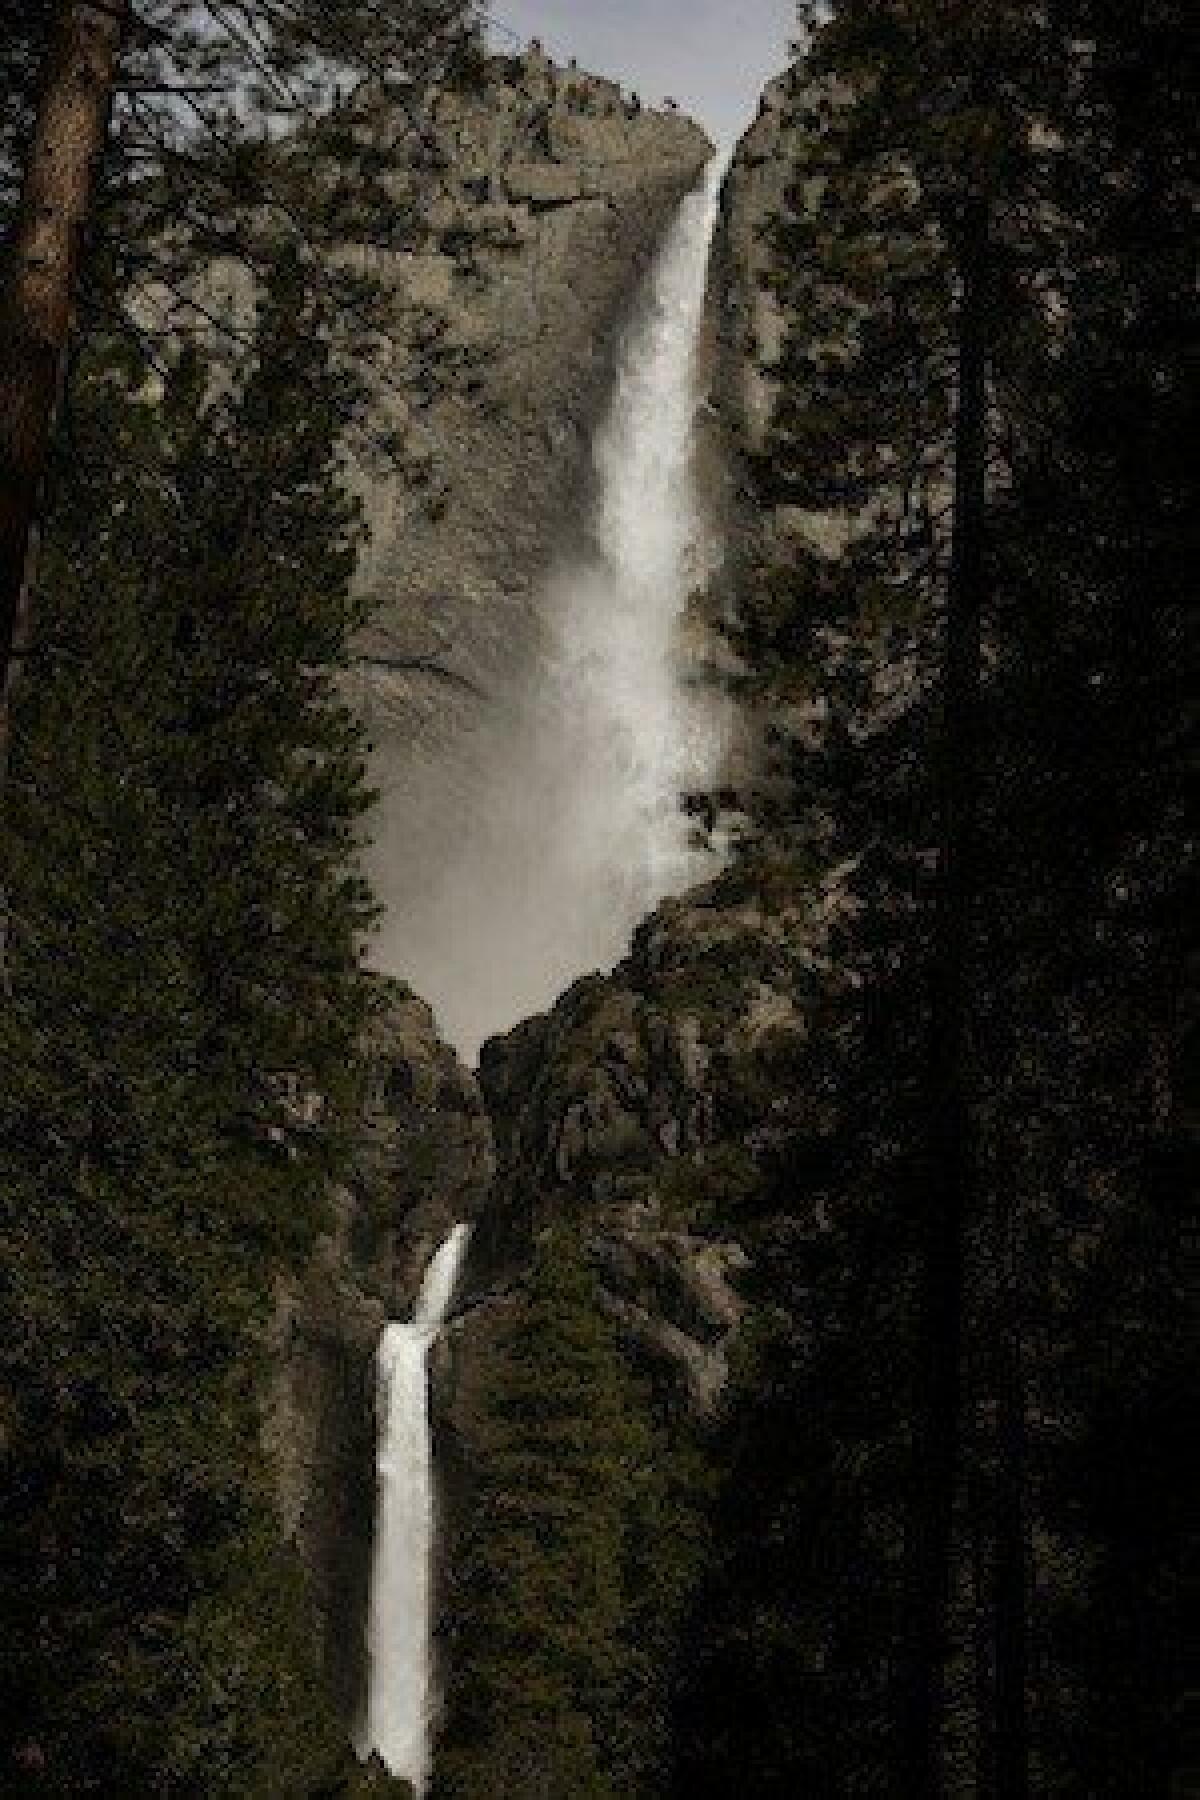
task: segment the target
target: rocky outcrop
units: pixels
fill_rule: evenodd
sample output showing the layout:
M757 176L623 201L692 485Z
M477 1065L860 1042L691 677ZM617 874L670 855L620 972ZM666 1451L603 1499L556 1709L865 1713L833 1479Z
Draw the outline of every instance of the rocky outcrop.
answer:
M357 1162L356 1203L361 1237L354 1254L355 1265L385 1298L390 1317L405 1316L431 1256L455 1223L476 1221L486 1205L495 1166L492 1131L477 1080L439 1038L431 1009L400 982L380 983L385 999L368 1037L369 1083Z
M806 1098L792 1094L787 1071L806 1041L811 999L833 970L833 934L854 907L847 868L815 881L810 870L759 856L738 863L715 882L662 906L636 934L631 955L610 977L588 977L573 988L552 1012L485 1046L479 1074L496 1132L498 1175L477 1234L470 1275L483 1295L517 1278L537 1231L565 1214L582 1222L605 1303L629 1339L631 1350L694 1413L710 1409L722 1386L726 1350L742 1316L738 1279L748 1260L739 1239L740 1220L759 1197L772 1157Z
M735 442L750 453L762 449L773 402L773 386L765 370L780 354L786 321L769 279L775 255L769 237L769 224L784 205L793 172L791 106L795 91L795 75L790 71L769 84L762 95L757 118L741 140L725 184L715 250L711 303L721 348L716 363L716 401Z

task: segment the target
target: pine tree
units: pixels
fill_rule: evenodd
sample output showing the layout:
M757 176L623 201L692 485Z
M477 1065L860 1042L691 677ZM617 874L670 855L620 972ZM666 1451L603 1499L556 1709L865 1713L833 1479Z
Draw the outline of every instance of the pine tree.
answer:
M86 484L65 483L44 556L34 677L21 688L4 848L12 907L0 1056L7 1073L0 1111L4 1436L4 1763L61 1792L302 1792L338 1779L345 1746L311 1659L311 1629L301 1574L280 1542L259 1436L263 1341L275 1274L306 1254L321 1227L355 1101L355 1050L367 1003L359 943L372 911L354 856L366 796L361 732L337 691L359 610L350 593L358 519L340 484L339 438L347 397L295 264L284 261L260 319L261 353L241 388L214 391L195 357L184 355L162 385L120 349L98 349L75 389L72 450L96 473Z
M765 1516L777 1523L783 1576L758 1585L750 1528L727 1523L737 1576L699 1742L729 1731L725 1769L783 1789L824 1730L825 1776L837 1790L1079 1791L1068 1772L1083 1742L1109 1741L1070 1634L1092 1619L1086 1572L1099 1555L1123 1591L1124 1648L1100 1659L1116 1671L1151 1670L1130 1711L1143 1721L1102 1781L1150 1792L1178 1764L1177 1686L1137 1645L1159 1631L1175 1642L1180 1584L1178 1523L1169 1507L1160 1552L1135 1531L1128 1495L1115 1494L1107 1526L1084 1529L1075 1508L1083 1440L1100 1460L1090 1410L1142 1394L1165 1459L1165 1398L1179 1351L1177 1292L1165 1285L1160 1329L1084 1269L1137 1239L1158 1273L1166 1266L1164 1170L1178 1183L1186 1138L1177 1098L1191 1017L1179 922L1193 881L1181 817L1182 767L1191 740L1180 689L1195 658L1181 609L1189 480L1175 452L1193 401L1181 349L1190 305L1180 254L1194 202L1181 124L1186 78L1153 72L1150 22L1137 10L934 6L845 0L817 33L794 78L796 174L778 230L774 283L792 325L778 365L774 429L756 468L765 503L802 509L784 561L764 568L746 601L743 640L778 695L800 688L826 707L823 743L796 745L789 767L793 816L769 822L798 856L851 867L858 914L837 941L837 968L814 1017L806 1082L829 1097L826 1130L815 1136L800 1104L772 1230L806 1245L816 1207L831 1263L798 1295L793 1274L768 1275L763 1301L780 1309L781 1350L798 1372L790 1401L810 1414L816 1393L829 1414L801 1451L813 1472L799 1477L762 1414L751 1410L740 1468L755 1471ZM839 1560L873 1493L865 1475L838 1494L841 1515L819 1572L791 1534L814 1532L805 1487L840 1467L861 1434L898 1481L897 1442L909 1441L908 1581L890 1556L856 1592ZM753 1666L753 1606L786 1648L761 1687L805 1712L803 1740L778 1741L758 1766L752 1748L768 1739L719 1707L721 1686L735 1692ZM891 1281L858 1317L867 1380L879 1402L865 1433L854 1393L838 1369L839 1250L866 1287ZM887 1663L891 1691L806 1678L841 1622L863 1624L859 1667ZM1102 1313L1123 1377L1112 1385L1089 1352L1094 1320L1083 1294L1107 1291ZM1187 65L1174 8L1155 20L1176 46L1172 67ZM1114 1348L1130 1334L1143 1347L1126 1361ZM788 1580L809 1602L773 1599Z
M985 541L991 494L989 396L997 392L992 367L1006 352L1029 354L1013 271L1033 250L1027 223L1044 172L1032 145L1032 83L1054 67L1044 33L1023 8L939 9L935 34L931 10L918 5L846 5L819 32L810 61L808 110L819 132L784 240L803 272L786 280L805 310L781 374L787 385L769 455L787 494L852 512L848 548L832 572L817 567L810 578L838 593L852 614L872 611L910 652L936 709L925 739L930 766L938 771L928 826L939 847L929 1013L924 1274L918 1326L906 1615L910 1640L897 1694L907 1790L938 1792L942 1778L942 1682L947 1656L954 1506L959 1474L967 1233L981 1210L971 1120L978 1073L971 1018L976 981L981 647L988 578ZM1022 1738L1019 1710L1007 1720L1006 1744ZM876 890L876 905L895 906L895 886ZM1023 1693L1023 1674L1016 1670L1005 1692ZM909 858L927 848L920 835L906 847ZM910 863L908 894L921 887Z
M435 1791L449 1800L479 1800L498 1791L531 1800L570 1793L582 1799L649 1792L634 1722L639 1705L639 1604L653 1605L653 1596L633 1593L631 1578L648 1551L632 1534L651 1519L646 1496L658 1483L646 1410L598 1303L577 1227L560 1226L539 1238L527 1289L490 1345L484 1412L492 1439L473 1486L466 1542L452 1582L447 1726L437 1765Z

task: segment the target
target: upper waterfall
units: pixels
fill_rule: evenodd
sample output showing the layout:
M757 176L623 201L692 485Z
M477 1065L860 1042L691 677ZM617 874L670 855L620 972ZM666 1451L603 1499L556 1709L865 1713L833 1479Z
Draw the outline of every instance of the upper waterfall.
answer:
M678 628L690 594L705 579L714 553L696 490L692 434L700 398L698 355L710 246L720 192L716 169L702 188L684 201L661 249L622 345L611 401L593 442L594 493L584 548L559 563L541 593L542 654L522 693L519 712L496 739L478 815L423 899L389 926L390 955L434 1006L444 1033L469 1055L485 1038L548 1006L578 975L619 961L635 925L662 897L690 886L712 867L712 853L696 848L679 800L684 792L711 784L718 768L722 735L716 706L687 687L680 665Z

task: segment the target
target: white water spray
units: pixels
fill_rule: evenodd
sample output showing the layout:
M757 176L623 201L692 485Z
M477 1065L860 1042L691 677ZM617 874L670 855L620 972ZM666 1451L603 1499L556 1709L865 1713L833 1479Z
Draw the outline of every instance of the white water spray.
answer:
M483 803L422 899L399 910L385 934L385 958L432 1003L444 1033L468 1056L487 1037L548 1006L582 972L612 966L626 952L632 929L658 901L715 871L712 853L695 847L680 796L715 784L723 737L717 704L687 687L681 668L679 628L689 597L712 567L693 469L693 428L699 402L698 349L720 180L717 173L683 203L658 259L620 357L613 399L592 447L597 489L587 552L558 569L543 594L544 659L530 674L517 717L497 739Z
M444 1321L466 1250L470 1227L457 1225L429 1263L409 1322L388 1325L381 1340L377 1358L379 1433L378 1464L378 1504L368 1625L369 1675L367 1714L358 1752L365 1758L376 1751L392 1774L410 1781L418 1797L424 1793L428 1777L430 1731L433 1707L431 1652L431 1580L434 1524L433 1479L428 1406L427 1355Z

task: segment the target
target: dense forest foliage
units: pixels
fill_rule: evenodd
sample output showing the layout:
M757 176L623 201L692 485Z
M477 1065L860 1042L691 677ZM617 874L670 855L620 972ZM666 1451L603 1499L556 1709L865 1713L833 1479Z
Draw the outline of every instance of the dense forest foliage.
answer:
M843 521L845 542L761 566L745 611L744 636L767 687L804 673L830 709L821 754L796 744L780 837L832 864L852 858L858 904L795 1082L799 1125L769 1184L757 1277L771 1325L720 1452L729 1483L702 1661L686 1703L683 1792L1145 1794L1181 1791L1190 1762L1184 1715L1186 1316L1177 1230L1194 1175L1195 998L1185 937L1197 896L1183 790L1195 749L1192 486L1184 449L1195 407L1191 51L1182 7L949 5L845 2L820 25L792 83L797 166L776 234L775 284L788 320L773 429L755 476L761 501ZM815 1128L803 1097L828 1096Z
M614 1324L604 1314L579 1224L560 1221L539 1236L526 1283L488 1348L482 1404L488 1449L474 1483L459 1556L448 1575L447 1710L433 1791L447 1800L482 1800L495 1793L567 1795L596 1800L666 1792L671 1760L670 1704L677 1638L702 1536L703 1466L697 1453L666 1432L644 1379L631 1367Z
M124 355L95 352L76 380L69 447L87 481L65 477L41 560L38 652L19 690L7 794L3 1137L5 1458L4 1716L21 1760L58 1791L273 1791L282 1766L300 1791L318 1769L341 1760L337 1731L307 1658L303 1593L278 1540L257 1442L261 1341L274 1273L305 1253L320 1226L355 1090L348 1078L366 1002L357 942L371 909L352 856L366 799L361 729L338 700L334 678L353 626L354 510L339 488L328 356L311 335L296 270L284 268L260 318L262 354L233 393L207 402L204 365L185 355L157 391Z

